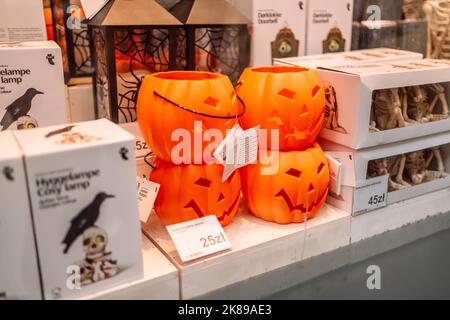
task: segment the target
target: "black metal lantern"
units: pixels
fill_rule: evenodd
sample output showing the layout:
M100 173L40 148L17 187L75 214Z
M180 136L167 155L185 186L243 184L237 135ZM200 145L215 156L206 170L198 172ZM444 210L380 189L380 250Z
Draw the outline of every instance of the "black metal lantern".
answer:
M235 84L244 68L249 65L250 57L250 37L248 31L248 26L251 22L226 0L157 0L172 14L183 23L183 27L177 30L178 49L177 54L177 68L182 69L217 72L228 75Z
M136 99L143 77L151 73L176 69L176 28L182 24L161 6L153 0L111 0L88 23L92 41L91 50L95 69L94 76L94 83L96 114L98 118L107 118L117 123L130 122L136 121Z
M65 77L66 82L73 77L92 76L93 70L91 62L89 34L86 19L81 5L80 0L51 0L53 20L54 34L55 40L61 48L62 52Z

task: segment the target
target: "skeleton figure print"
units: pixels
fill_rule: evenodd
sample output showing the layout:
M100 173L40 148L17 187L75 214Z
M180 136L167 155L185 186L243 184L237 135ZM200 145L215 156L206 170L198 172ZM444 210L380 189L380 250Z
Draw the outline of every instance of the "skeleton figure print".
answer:
M272 58L281 58L294 57L298 56L299 44L299 40L295 39L295 35L291 29L286 26L277 32L275 41L272 41L271 44Z
M325 118L324 127L331 130L345 134L347 134L346 129L339 124L338 119L338 106L336 92L334 88L329 82L324 84L325 90L326 105L325 114Z
M389 175L388 184L388 192L395 191L431 181L448 176L443 159L440 147L435 147L427 150L420 150L404 154L369 161L367 178L371 178L384 175Z
M346 40L343 37L342 33L340 29L336 27L333 27L329 32L326 40L323 40L323 53L327 53L344 52Z
M107 252L108 236L105 230L97 227L92 227L84 231L83 236L83 249L85 253L85 259L79 263L81 276L80 282L82 286L101 281L112 277L120 271L116 261L112 259L112 252Z

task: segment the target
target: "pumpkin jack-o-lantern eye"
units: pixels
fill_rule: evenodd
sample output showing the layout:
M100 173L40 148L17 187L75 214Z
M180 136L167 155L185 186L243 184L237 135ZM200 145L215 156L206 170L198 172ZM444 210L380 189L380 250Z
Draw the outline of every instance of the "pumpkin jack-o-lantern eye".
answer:
M319 176L324 169L326 165L324 163L320 163L319 167L318 165L317 174L318 172Z
M312 97L315 98L316 98L316 97L320 91L322 89L317 85L313 88L312 93Z
M302 172L294 168L292 168L288 170L285 174L300 179Z
M290 90L285 88L286 89L282 89L279 93L278 91L278 95L282 96L288 99L293 100L296 94L296 93Z
M209 96L204 100L204 104L205 104L214 108L217 109L219 101L219 100L210 96Z
M231 182L233 179L236 173L236 171L233 171L231 175L230 175L226 181L229 183L231 183Z
M204 178L200 178L193 184L207 188L210 188L212 182L209 180Z
M217 201L218 203L222 202L225 198L225 197L222 192L221 192Z

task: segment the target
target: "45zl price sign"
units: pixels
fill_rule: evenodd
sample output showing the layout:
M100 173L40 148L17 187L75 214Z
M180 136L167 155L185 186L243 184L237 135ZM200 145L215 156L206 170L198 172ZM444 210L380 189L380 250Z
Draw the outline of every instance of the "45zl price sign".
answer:
M383 207L387 206L388 180L388 175L365 180L364 184L358 185L355 189L353 201L353 214L358 215Z

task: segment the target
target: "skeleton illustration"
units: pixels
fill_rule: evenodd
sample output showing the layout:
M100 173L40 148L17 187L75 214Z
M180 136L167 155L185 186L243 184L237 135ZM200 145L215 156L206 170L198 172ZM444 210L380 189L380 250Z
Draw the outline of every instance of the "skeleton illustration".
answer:
M373 102L373 112L370 127L371 131L385 130L403 127L412 124L403 117L407 114L407 105L406 100L401 98L399 88L393 88L391 89L375 90Z
M428 150L421 150L399 155L370 161L368 167L368 177L375 177L389 174L388 185L389 192L403 189L412 185L416 185L448 176L445 170L445 166L439 146ZM434 159L436 164L436 169L432 169L432 163Z
M38 127L38 123L37 123L36 119L33 118L29 116L21 116L17 121L17 130L21 130L25 129L36 128Z
M81 285L85 285L97 282L114 276L120 271L116 261L111 259L111 252L106 252L106 248L108 243L108 237L106 231L97 227L92 227L83 232L83 249L85 253L85 259L80 263L81 279L80 278Z
M428 22L428 34L427 57L437 59L450 59L450 0L427 0L423 6Z
M333 86L329 83L325 83L325 95L326 99L325 120L324 127L332 130L346 134L347 133L346 129L339 124L338 119L338 105L337 101L336 92Z

